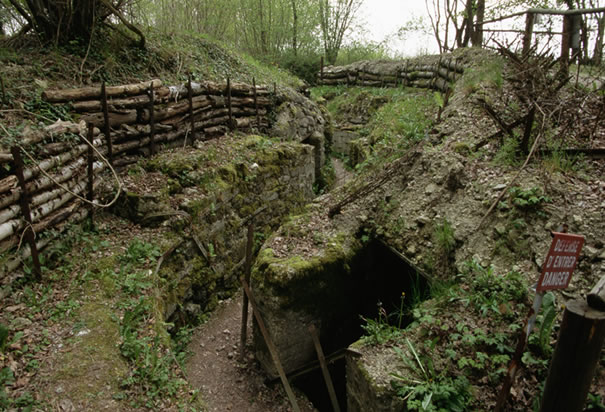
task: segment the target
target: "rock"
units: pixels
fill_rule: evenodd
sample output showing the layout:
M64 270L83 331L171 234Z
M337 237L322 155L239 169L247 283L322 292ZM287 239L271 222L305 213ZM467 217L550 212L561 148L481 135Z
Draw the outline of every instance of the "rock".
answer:
M415 245L409 245L406 250L408 254L413 255L415 255L417 251Z
M423 215L420 215L420 216L416 218L416 222L417 222L419 226L423 226L429 223L430 221L430 220L427 216Z
M20 317L14 319L11 323L11 328L17 331L23 330L32 324L32 321L26 318Z
M584 245L583 252L583 254L589 258L590 260L594 260L598 258L599 256L599 250L593 247L588 245Z
M574 224L578 225L578 226L583 224L583 220L581 216L579 215L573 215L573 220Z
M508 186L505 184L498 184L494 186L493 189L497 191L500 191L506 188Z
M192 303L193 302L190 302L186 304L184 308L186 313L190 316L194 318L201 314L202 310L201 305Z
M425 194L430 195L434 193L438 190L438 188L435 184L431 183L427 185L425 189Z
M12 291L12 289L10 286L7 286L0 288L0 301L1 301L8 297Z
M507 232L506 227L503 223L499 223L494 226L494 232L500 237L504 236L506 233Z

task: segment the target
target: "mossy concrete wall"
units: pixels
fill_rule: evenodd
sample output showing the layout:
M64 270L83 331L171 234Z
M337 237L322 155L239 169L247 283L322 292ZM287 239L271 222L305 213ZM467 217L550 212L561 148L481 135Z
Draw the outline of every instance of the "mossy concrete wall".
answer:
M384 382L377 382L368 369L367 361L352 354L346 354L346 372L347 412L364 412L368 411L379 412L388 412L405 410L404 402L396 395L390 385Z
M284 217L300 209L315 196L312 189L315 178L314 147L306 144L278 141L258 136L236 136L233 140L211 143L197 151L175 151L149 160L142 166L149 171L131 185L118 208L119 212L142 224L171 226L177 247L165 257L159 272L163 280L161 287L163 298L161 311L166 319L183 320L213 309L218 301L228 296L238 287L243 268L248 224L254 221L254 239L257 244L278 227ZM152 177L163 182L150 193L144 190Z
M345 229L322 238L318 227L314 241L316 250L311 246L305 251L285 256L282 249L265 247L259 255L253 271L252 288L258 304L258 311L267 325L272 340L278 350L282 365L288 373L316 359L316 354L308 326L314 324L318 330L322 344L333 345L324 347L324 351L328 353L342 347L345 342L338 342L339 338L351 329L351 300L355 300L359 293L360 282L355 281L354 267L361 265L359 254L362 248L360 241ZM255 354L263 367L271 376L277 376L277 371L259 330L255 328L254 335ZM271 238L273 243L293 234L306 225L307 214L292 219Z

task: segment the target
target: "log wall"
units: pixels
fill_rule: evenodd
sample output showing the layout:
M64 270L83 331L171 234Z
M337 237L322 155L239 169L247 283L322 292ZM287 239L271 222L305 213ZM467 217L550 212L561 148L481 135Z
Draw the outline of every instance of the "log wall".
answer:
M12 144L20 149L24 160L23 171L25 190L19 184L16 174L17 166L11 152L12 147L0 146L0 282L16 269L32 254L30 246L24 239L23 233L29 226L22 211L21 200L24 196L30 208L36 248L41 249L52 243L52 237L58 233L70 222L83 220L89 213L85 203L74 195L87 196L91 181L94 190L108 181L108 163L119 169L137 161L142 156L147 156L164 147L182 146L193 142L218 137L231 130L265 129L270 126L269 114L279 103L274 89L227 81L224 85L212 82L192 83L175 86L166 86L156 79L151 81L128 85L44 91L42 98L51 103L71 103L73 110L73 117L79 119L79 123L59 121L40 130L26 129ZM89 136L89 125L93 145L108 161L103 161L96 152L92 159L93 180L88 178L88 146L82 137ZM71 193L58 186L57 182L68 188Z
M393 62L374 67L370 64L354 64L347 66L331 66L323 67L318 74L318 83L322 85L340 85L382 87L413 87L431 89L445 93L449 90L450 84L456 81L464 72L464 66L454 59L441 59L433 64L405 62Z

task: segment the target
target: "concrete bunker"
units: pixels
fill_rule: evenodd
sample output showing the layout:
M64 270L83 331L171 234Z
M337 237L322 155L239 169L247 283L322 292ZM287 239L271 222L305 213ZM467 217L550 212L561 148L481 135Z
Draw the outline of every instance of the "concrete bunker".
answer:
M347 386L345 370L345 356L348 347L363 335L363 318L378 319L382 315L382 321L387 321L392 325L399 325L399 316L403 294L408 298L404 302L424 297L428 284L427 278L404 257L380 240L371 239L362 241L358 239L351 253L321 264L316 271L309 267L301 268L305 275L301 279L291 272L294 267L286 268L281 266L292 279L290 285L284 284L279 292L289 294L288 298L273 296L273 300L261 299L260 310L278 349L283 366L292 384L304 392L319 411L331 411L332 406L308 328L308 324L314 324L318 330L323 351L327 360L341 410L347 411ZM271 376L277 376L260 334L255 331L256 356ZM401 327L407 325L411 320L404 310ZM261 256L260 269L266 264L266 257ZM280 307L271 305L277 301L282 302ZM262 287L256 289L267 291Z

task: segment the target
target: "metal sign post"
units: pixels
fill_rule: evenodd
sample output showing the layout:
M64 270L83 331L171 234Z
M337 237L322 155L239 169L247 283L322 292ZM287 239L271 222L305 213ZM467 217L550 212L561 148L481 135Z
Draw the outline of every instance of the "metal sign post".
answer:
M541 307L543 297L546 291L567 288L570 282L585 240L583 236L557 232L553 232L553 240L543 265L540 277L537 284L534 302L526 320L519 340L498 397L495 412L499 412L503 410L520 364L529 336L534 327L537 315Z

